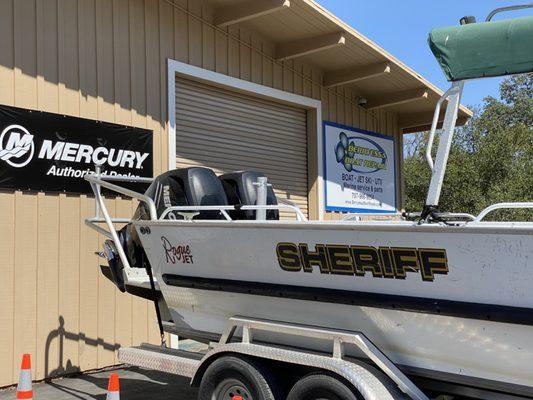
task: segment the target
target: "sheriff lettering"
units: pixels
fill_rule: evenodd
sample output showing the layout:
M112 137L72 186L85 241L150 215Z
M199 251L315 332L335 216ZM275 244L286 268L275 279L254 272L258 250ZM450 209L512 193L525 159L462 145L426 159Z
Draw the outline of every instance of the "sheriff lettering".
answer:
M282 242L277 244L276 251L279 265L283 270L291 272L302 272L311 273L318 270L321 274L347 275L356 277L371 276L375 278L382 278L405 279L409 273L414 273L421 276L423 281L433 281L436 274L448 274L448 261L445 249L401 247L379 247L337 244L315 244L314 246L303 243Z

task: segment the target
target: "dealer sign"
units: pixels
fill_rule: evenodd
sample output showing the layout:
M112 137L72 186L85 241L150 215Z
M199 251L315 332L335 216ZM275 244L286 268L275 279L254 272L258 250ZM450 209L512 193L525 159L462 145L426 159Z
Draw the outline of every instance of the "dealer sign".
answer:
M91 120L0 105L0 188L57 192L84 193L92 193L90 186L83 178L86 174L94 171L96 165L100 165L105 174L114 175L152 177L153 171L152 148L152 131Z
M359 213L396 213L396 200L395 144L393 137L325 121L324 126L325 195L326 210Z

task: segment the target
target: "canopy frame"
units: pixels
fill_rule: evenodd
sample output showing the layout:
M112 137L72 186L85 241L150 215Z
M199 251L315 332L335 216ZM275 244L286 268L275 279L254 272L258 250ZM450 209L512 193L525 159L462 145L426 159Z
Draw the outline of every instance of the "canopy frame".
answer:
M456 125L457 117L464 85L464 81L452 82L452 85L441 97L437 103L434 114L426 153L426 158L432 172L431 180L426 200L426 205L422 214L423 218L428 216L431 211L437 208L439 201L450 150ZM431 153L440 113L441 105L446 100L448 100L440 139L435 162L434 164Z
M490 22L494 16L500 13L509 11L513 11L530 8L533 8L533 3L528 3L530 4L516 5L497 8L489 13L485 21L486 22Z

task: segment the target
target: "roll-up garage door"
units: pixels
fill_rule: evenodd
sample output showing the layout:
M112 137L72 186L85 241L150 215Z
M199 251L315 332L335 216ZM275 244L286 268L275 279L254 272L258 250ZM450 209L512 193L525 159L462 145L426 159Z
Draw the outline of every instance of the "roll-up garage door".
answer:
M308 209L307 148L306 110L281 104L225 89L176 77L176 151L178 167L201 166L212 168L217 174L241 170L254 170L262 172L269 178L278 197L290 200L298 205L307 216ZM283 212L282 218L294 218L294 214Z

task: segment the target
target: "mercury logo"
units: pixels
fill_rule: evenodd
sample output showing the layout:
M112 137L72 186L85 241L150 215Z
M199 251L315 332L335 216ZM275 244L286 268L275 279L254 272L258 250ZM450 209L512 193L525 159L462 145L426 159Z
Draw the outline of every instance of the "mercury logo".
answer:
M35 146L33 140L34 136L28 132L25 128L19 125L10 125L4 129L0 135L0 159L4 161L8 164L16 168L24 167L30 162L33 157L35 150Z
M103 147L104 146L95 147L85 144L66 142L61 141L43 140L39 147L34 142L34 135L30 134L29 131L20 125L13 124L5 128L0 135L0 160L4 161L12 167L20 168L25 166L33 159L35 152L38 159L70 162L80 164L101 165L106 164L112 167L117 167L133 169L143 169L143 164L150 154L136 151Z

